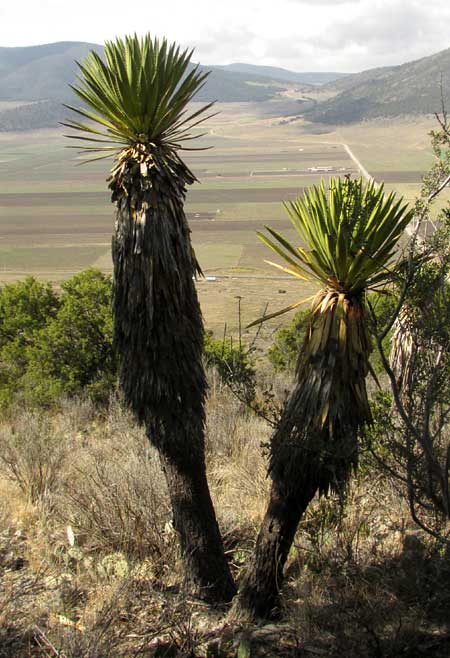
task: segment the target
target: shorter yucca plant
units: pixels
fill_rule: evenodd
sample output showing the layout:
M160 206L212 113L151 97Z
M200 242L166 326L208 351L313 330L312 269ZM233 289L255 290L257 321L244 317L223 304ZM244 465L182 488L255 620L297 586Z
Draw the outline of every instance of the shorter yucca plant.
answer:
M360 426L370 420L370 412L364 380L371 369L369 358L372 349L366 305L367 292L384 290L395 275L392 265L398 240L412 217L402 199L396 199L395 194L384 195L384 188L373 181L366 184L362 180L338 179L330 180L328 193L323 182L319 187L313 186L303 197L284 205L304 247L295 247L274 229L267 227L269 237L259 232L260 239L284 260L285 264L274 266L302 280L316 281L320 287L317 294L271 315L275 317L313 298L310 324L298 362L296 395L291 398L289 418L301 416L303 437L313 441L312 449L317 452L317 432L323 433L327 443L318 454L327 462L332 443L344 432L346 439ZM349 466L357 458L353 436L347 450L337 450L337 462L343 462L336 473L336 479L325 478L324 489L339 483L348 473Z
M302 280L316 281L320 288L313 298L311 318L297 366L295 387L285 407L279 424L271 440L270 473L273 481L269 506L258 539L253 560L244 578L236 608L239 616L267 616L275 605L284 565L301 516L316 492L325 493L332 489L340 491L357 463L359 431L371 418L365 380L370 370L371 336L366 304L368 291L382 291L395 277L394 262L398 241L412 216L405 203L392 193L385 197L383 185L348 178L331 180L327 191L324 182L307 190L303 197L284 205L303 246L296 247L275 230L267 227L268 235L258 233L263 242L284 260L283 264L270 264ZM288 311L309 300L301 300L288 307L258 320L253 325Z

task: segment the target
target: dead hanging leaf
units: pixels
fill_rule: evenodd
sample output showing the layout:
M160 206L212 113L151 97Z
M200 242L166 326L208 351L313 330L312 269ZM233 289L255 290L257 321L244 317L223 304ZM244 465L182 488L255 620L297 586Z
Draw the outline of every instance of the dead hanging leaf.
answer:
M74 547L75 543L75 536L73 531L72 526L68 525L66 529L66 533L69 545L72 547Z
M63 626L72 628L80 632L85 632L86 628L83 624L74 621L63 615L58 615L57 619L58 619L59 624L63 625Z
M326 650L319 648L305 645L303 648L306 651L314 655L324 656L328 656L329 652Z

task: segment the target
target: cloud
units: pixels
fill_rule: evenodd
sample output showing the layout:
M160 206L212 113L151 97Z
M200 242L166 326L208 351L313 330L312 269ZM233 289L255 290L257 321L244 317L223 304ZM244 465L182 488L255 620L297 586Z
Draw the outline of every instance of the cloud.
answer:
M355 4L363 2L363 0L286 0L287 3L295 4L299 5L320 6L332 6L346 4Z
M372 67L400 63L431 54L449 46L450 3L446 0L435 0L427 6L420 0L280 0L274 5L273 0L198 0L190 4L182 0L172 0L168 3L150 3L146 0L133 0L133 12L123 12L122 0L78 0L78 11L67 22L67 3L62 0L22 0L22 3L10 3L1 9L4 15L0 24L0 46L14 46L68 40L75 40L101 43L116 36L136 32L141 34L147 31L195 48L194 58L206 64L228 63L237 61L278 66L304 71L356 71ZM84 19L87 11L90 16L89 22ZM28 20L23 22L24 13Z
M366 10L362 15L355 17L348 17L335 23L332 30L325 32L316 42L317 46L334 50L351 45L363 46L375 53L384 53L389 48L390 52L400 49L407 43L416 43L420 34L430 26L430 20L426 10L416 7L411 8L407 13L399 4L395 4L385 11L378 11L377 8Z
M213 28L209 30L207 36L202 35L200 38L190 41L189 45L194 46L195 50L194 59L199 59L203 62L212 63L226 63L247 60L252 57L251 44L255 44L258 38L257 34L249 28L244 26L240 27L230 27Z
M449 46L447 28L450 12L439 4L433 9L418 2L410 2L406 8L403 1L398 1L384 2L364 3L354 15L347 15L336 20L331 30L325 30L314 39L314 45L323 56L335 54L341 61L344 54L350 60L353 52L356 57L354 70L376 66L399 63L424 56Z

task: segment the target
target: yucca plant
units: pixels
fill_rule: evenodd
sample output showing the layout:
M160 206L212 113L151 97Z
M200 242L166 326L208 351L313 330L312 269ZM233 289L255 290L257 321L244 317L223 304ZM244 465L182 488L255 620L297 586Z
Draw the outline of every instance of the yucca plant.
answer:
M136 36L105 43L104 58L92 51L79 65L78 82L71 87L85 105L70 108L83 117L83 122L70 120L65 125L77 131L69 136L85 142L83 152L92 159L114 156L109 185L116 210L112 249L114 269L113 303L114 325L114 344L120 359L120 381L125 400L146 428L148 436L159 452L172 503L174 525L179 534L189 579L198 593L211 601L229 601L235 590L224 552L206 478L204 451L204 404L206 384L202 363L203 325L194 279L200 268L191 245L190 232L183 209L187 187L197 179L178 154L198 135L191 130L204 120L211 104L189 111L187 106L208 76L197 67L189 71L191 53L147 35L142 38Z
M386 197L382 186L346 178L330 180L328 192L324 183L307 190L303 197L284 205L303 246L295 247L276 231L267 227L268 234L258 234L264 243L283 259L283 264L271 264L300 279L316 280L320 288L313 300L311 318L296 370L296 382L271 441L269 473L272 479L270 500L252 558L244 576L234 610L235 616L249 618L269 616L276 606L284 567L300 519L315 494L341 490L358 462L358 434L371 417L365 381L370 369L371 335L366 303L368 291L379 291L393 280L394 272L392 266L397 243L412 215L401 199L397 200L392 192ZM269 317L286 312L307 300L302 300Z

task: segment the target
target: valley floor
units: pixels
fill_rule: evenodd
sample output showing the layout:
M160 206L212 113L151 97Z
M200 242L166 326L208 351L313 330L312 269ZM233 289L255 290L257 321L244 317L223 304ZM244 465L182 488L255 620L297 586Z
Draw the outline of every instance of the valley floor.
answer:
M292 239L294 235L281 202L296 197L306 186L318 183L322 177L359 173L357 162L373 177L386 182L387 189L395 189L412 202L419 191L421 177L432 162L429 131L436 127L434 118L409 118L373 121L337 129L305 124L302 119L269 117L256 104L229 104L218 105L219 114L208 122L209 132L202 140L202 145L213 149L190 154L187 161L200 180L188 194L186 207L197 255L205 273L216 280L199 284L199 293L207 326L222 334L226 317L228 329L236 330L238 324L236 295L242 296L243 325L258 317L268 302L273 311L311 293L310 289L297 282L295 286L287 279L273 282L263 279L260 275L274 275L274 270L264 262L269 256L267 249L257 238L256 232L268 224ZM111 272L110 246L113 217L106 181L109 164L105 161L79 167L80 158L58 131L32 131L18 134L0 133L0 281L9 282L31 273L39 278L59 282L90 265ZM442 203L450 196L442 194Z

